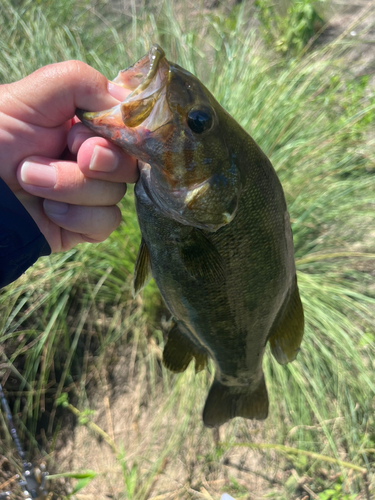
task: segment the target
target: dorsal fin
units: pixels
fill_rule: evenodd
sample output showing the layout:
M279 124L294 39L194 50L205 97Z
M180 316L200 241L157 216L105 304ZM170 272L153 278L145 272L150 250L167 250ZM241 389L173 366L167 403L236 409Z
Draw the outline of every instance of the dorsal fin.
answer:
M275 333L269 340L272 354L280 364L285 364L294 360L298 354L304 331L304 316L303 309L297 285L291 295L287 306Z
M132 289L133 297L136 297L140 290L146 286L152 276L151 267L151 260L148 248L143 238L142 238L135 263L133 279L133 285Z

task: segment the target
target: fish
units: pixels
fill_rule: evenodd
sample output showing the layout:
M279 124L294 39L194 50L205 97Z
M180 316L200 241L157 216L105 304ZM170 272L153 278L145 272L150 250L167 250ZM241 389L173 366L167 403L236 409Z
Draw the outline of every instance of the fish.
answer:
M269 401L262 364L267 342L275 359L282 365L293 361L299 351L304 331L304 314L297 283L291 226L282 186L269 159L247 132L224 109L196 76L174 63L168 61L163 50L155 43L146 55L129 68L120 72L113 83L131 91L125 100L114 107L100 112L75 111L81 122L99 135L105 137L139 160L140 177L134 188L136 211L142 238L136 260L133 281L133 292L136 296L153 276L174 321L163 351L163 364L175 373L182 372L194 361L196 373L205 368L209 359L214 360L215 374L203 411L203 421L206 427L218 427L235 417L263 420L269 415Z

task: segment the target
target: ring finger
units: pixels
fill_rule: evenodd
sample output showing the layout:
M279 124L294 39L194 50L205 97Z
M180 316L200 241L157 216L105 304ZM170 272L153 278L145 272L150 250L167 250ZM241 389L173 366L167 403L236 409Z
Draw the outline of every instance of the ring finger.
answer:
M81 234L85 241L94 242L99 242L105 240L117 227L121 221L121 210L116 206L105 207L97 206L93 207L72 205L48 200L44 200L43 207L50 220L60 227L71 232Z

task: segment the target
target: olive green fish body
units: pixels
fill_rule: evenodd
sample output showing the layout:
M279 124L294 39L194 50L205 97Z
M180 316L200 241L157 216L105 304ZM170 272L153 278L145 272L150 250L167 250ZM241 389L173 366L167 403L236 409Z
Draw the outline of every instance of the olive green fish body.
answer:
M267 417L268 403L262 368L262 360L267 340L276 332L289 301L298 293L296 283L291 230L282 188L270 162L247 135L241 149L232 153L238 155L245 164L244 169L248 174L241 196L236 216L231 223L214 232L206 231L182 224L161 213L148 194L153 188L147 185L148 177L144 172L135 189L137 213L142 235L150 255L152 274L167 305L177 322L180 333L193 344L184 348L194 353L205 353L214 360L216 371L215 379L222 386L229 388L230 407L217 407L217 397L212 401L213 409L208 398L204 415L205 425L214 426L238 415L261 419ZM174 352L164 357L165 364L176 372L186 368L178 365L178 356ZM245 410L231 399L241 401L242 395L251 399ZM193 268L202 269L201 261L216 269L212 277L209 270L198 272ZM295 348L296 352L301 338L299 333ZM260 388L258 399L251 400Z
M215 379L208 396L203 414L204 423L208 426L217 426L236 416L263 419L268 415L268 399L261 362L268 340L274 357L282 364L293 360L297 354L303 335L303 311L297 286L291 229L282 187L270 162L253 140L217 102L209 92L193 75L166 60L162 50L155 45L147 55L132 67L120 73L115 82L133 91L125 101L111 110L95 114L77 112L82 121L95 131L109 138L139 159L141 174L135 188L136 208L142 239L135 266L134 283L135 295L144 286L152 275L175 321L164 350L163 361L167 367L176 372L183 371L194 358L197 372L212 358L215 365Z

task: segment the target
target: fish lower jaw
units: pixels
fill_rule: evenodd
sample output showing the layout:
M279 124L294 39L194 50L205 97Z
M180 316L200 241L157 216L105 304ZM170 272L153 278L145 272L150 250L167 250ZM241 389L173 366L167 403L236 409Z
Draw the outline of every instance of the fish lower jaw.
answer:
M210 222L205 222L191 215L187 216L184 211L180 211L178 215L175 217L177 221L185 225L191 226L205 231L212 232L212 233L217 231L226 225L228 225L226 221L212 223Z
M198 186L188 190L186 194L184 199L184 203L187 207L195 201L198 196L202 196L209 188L209 179L198 185Z
M154 196L154 201L157 200L157 205L162 212L169 218L173 219L182 224L211 232L215 232L233 220L235 214L230 214L224 213L223 215L211 214L201 209L198 214L193 210L184 205L181 207L171 205L169 200L165 201L161 196Z
M202 195L209 189L212 176L205 179L202 182L191 185L187 187L181 186L177 189L172 189L169 191L171 196L174 198L183 200L184 204L187 205L193 201L199 194ZM182 183L182 180L177 180L174 182Z
M232 214L228 212L225 212L222 214L223 220L224 225L226 225L230 223L234 218L236 214L236 211L232 213Z

